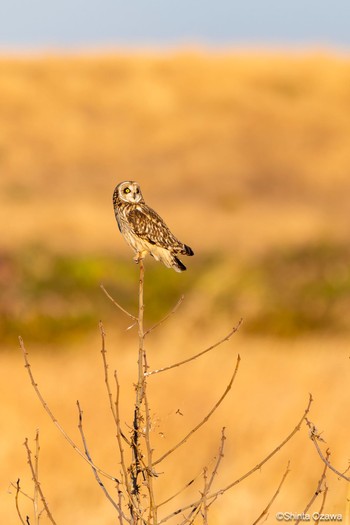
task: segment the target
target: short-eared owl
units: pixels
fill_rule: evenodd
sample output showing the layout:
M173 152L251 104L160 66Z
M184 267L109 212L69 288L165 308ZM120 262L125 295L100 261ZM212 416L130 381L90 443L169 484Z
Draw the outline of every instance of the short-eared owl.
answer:
M178 258L177 254L193 256L193 252L191 248L178 240L172 233L159 215L145 203L138 183L133 181L124 181L117 185L114 191L113 197L113 201L115 216L120 230L126 241L136 253L134 259L137 263L148 253L152 255L155 259L164 263L166 267L172 268L179 273L187 269L184 265Z

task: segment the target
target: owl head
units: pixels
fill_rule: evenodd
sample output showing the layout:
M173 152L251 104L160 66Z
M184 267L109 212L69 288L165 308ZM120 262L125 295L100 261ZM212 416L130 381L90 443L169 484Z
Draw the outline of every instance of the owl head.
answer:
M123 202L133 203L137 203L143 201L143 198L140 187L138 183L134 181L125 181L118 184L115 190L118 199Z

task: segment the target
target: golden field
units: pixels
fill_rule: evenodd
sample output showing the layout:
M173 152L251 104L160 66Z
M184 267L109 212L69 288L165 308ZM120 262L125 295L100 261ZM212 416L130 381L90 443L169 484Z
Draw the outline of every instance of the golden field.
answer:
M139 180L149 203L167 214L169 223L176 223L179 236L189 229L188 216L197 246L212 252L226 241L225 248L236 253L264 250L271 244L300 243L321 235L337 239L347 235L347 224L350 153L349 146L350 64L345 58L328 56L274 56L180 54L173 56L150 56L10 59L1 59L0 114L2 225L11 217L11 228L5 228L2 240L4 246L39 240L53 248L94 250L98 249L113 250L115 242L115 226L111 220L110 196L116 183L126 178Z
M76 400L81 401L90 450L97 464L109 472L118 472L117 446L103 381L98 323L101 317L106 328L110 369L118 369L122 390L122 420L130 425L136 375L137 335L98 288L101 280L122 303L133 309L136 301L137 269L116 227L111 202L112 191L119 180L139 180L145 197L184 242L193 247L196 257L187 260L188 272L179 276L152 261L146 261L146 324L162 316L184 291L187 297L177 313L146 341L150 365L154 369L184 358L212 344L243 317L243 325L229 342L197 361L150 379L149 388L156 456L168 448L205 415L225 389L238 352L242 356L240 370L228 398L206 425L165 464L156 489L161 501L211 463L219 447L221 427L226 426L225 456L214 486L219 489L254 466L287 436L301 417L311 391L314 400L310 416L332 451L331 462L342 472L349 466L349 332L350 280L348 239L350 176L350 61L344 57L327 54L178 53L161 55L51 56L0 59L0 177L2 238L0 262L2 360L0 404L2 413L0 514L4 523L17 523L13 492L8 494L9 483L19 477L24 491L33 490L22 444L26 436L32 441L37 427L41 433L40 473L42 485L58 524L110 525L118 518L97 485L89 468L67 445L44 413L26 376L16 337L21 334L29 351L36 378L57 418L78 443ZM291 471L266 521L274 524L276 511L301 513L315 492L323 467L303 424L293 440L259 471L217 500L209 514L212 525L253 524L276 490L289 459ZM347 509L350 493L345 481L328 471L325 513L343 513L343 523L350 523ZM199 496L201 479L180 496L178 505ZM311 510L320 509L320 495Z

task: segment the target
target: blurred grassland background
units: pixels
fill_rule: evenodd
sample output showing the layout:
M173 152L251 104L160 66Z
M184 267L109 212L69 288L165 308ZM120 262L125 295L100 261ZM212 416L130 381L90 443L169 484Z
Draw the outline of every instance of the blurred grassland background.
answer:
M228 348L176 378L170 393L166 382L155 380L154 418L162 427L170 424L165 447L182 432L175 412L180 403L188 425L207 405L208 388L214 401L225 388L227 363L239 351L242 355L242 374L232 400L210 425L209 435L201 434L197 471L217 450L221 424L228 425L231 443L223 476L228 481L255 463L294 426L311 390L318 400L315 413L327 432L335 459L345 468L348 457L348 384L350 316L349 218L350 174L350 59L332 54L228 54L181 52L170 54L51 56L0 59L0 219L2 226L0 257L0 330L3 360L3 411L7 429L3 436L4 492L8 479L26 478L22 440L38 426L45 429L41 444L49 466L42 466L49 499L62 523L99 523L112 524L112 514L89 473L82 479L81 466L59 439L37 405L25 377L17 347L17 337L20 333L34 356L41 380L55 406L75 431L74 401L82 398L93 408L92 438L108 471L111 455L104 436L114 436L106 421L102 374L95 379L99 364L98 322L101 318L110 337L111 369L122 367L131 385L125 399L132 406L135 365L135 333L125 331L128 323L101 292L100 283L126 308L136 309L138 270L116 226L112 206L112 191L120 180L138 180L147 203L160 213L177 236L195 250L195 258L184 260L189 270L181 276L148 259L146 263L146 322L148 326L166 314L182 293L187 297L179 312L153 336L150 360L155 368L189 355L215 341L243 316L245 324ZM294 457L291 477L278 509L302 511L317 482L322 468L304 431L287 455L226 498L213 513L218 524L240 523L239 514L254 520L274 492L288 457ZM175 459L177 468L159 490L166 495L192 476L178 466L190 463L185 451ZM329 493L329 512L345 512L346 486L336 479ZM3 492L0 504L10 523L16 521L12 498ZM197 397L204 384L205 395Z

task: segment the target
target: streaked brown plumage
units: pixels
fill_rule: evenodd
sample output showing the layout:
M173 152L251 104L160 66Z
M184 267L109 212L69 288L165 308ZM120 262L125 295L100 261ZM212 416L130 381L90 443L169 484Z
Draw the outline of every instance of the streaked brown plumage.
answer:
M114 191L113 197L113 201L115 216L120 230L126 241L136 253L134 260L137 262L148 253L152 255L155 259L163 262L168 268L172 268L179 273L187 269L184 265L178 258L177 254L192 256L193 252L191 248L178 240L172 233L159 215L151 208L147 206L144 200L138 183L133 181L124 181L117 185Z

